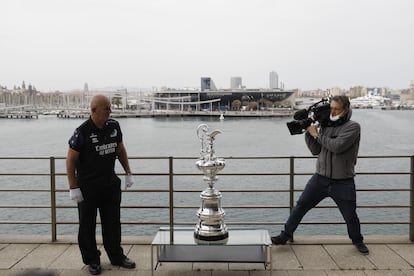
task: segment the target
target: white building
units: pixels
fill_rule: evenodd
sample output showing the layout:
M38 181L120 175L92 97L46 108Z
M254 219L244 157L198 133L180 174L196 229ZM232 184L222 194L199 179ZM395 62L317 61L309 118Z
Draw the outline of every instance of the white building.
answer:
M241 89L242 87L242 78L240 77L231 77L231 81L230 88L233 89Z
M279 88L278 81L279 83L278 76L277 72L276 72L273 71L269 73L269 88L271 89L275 89Z

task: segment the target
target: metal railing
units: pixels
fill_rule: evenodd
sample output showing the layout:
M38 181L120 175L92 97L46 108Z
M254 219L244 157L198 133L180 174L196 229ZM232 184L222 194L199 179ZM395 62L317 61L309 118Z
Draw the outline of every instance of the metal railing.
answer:
M59 214L61 210L76 208L75 204L68 199L66 175L64 167L65 157L0 157L0 197L7 199L0 204L0 225L49 225L51 230L51 241L57 241L57 225L74 225L78 223L77 218L69 219ZM220 173L219 190L227 196L238 193L245 195L247 202L242 203L238 200L227 200L227 205L222 206L227 210L239 210L243 211L256 210L264 211L284 210L289 211L293 208L296 198L303 190L304 181L296 179L313 175L314 157L308 156L261 156L259 157L223 157L229 165ZM191 199L186 195L199 192L206 187L199 186L203 173L196 171L194 164L198 157L159 157L129 157L138 184L125 191L130 196L157 195L159 200L150 200L141 205L131 204L132 200L121 206L122 210L165 210L169 213L164 219L159 215L152 216L160 220L130 220L122 221L122 225L149 225L156 226L167 225L171 227L179 225L194 225L194 216L189 222L175 216L182 210L195 210L200 207L195 203L191 204ZM400 155L398 156L359 156L358 163L365 163L361 168L357 167L357 177L365 177L366 179L357 180L357 193L381 193L397 193L408 199L402 203L390 201L394 204L380 202L376 199L371 202L358 203L358 209L406 210L406 220L361 220L361 224L374 225L408 225L410 241L414 241L414 214L413 210L414 200L413 190L414 184L414 156ZM285 221L266 221L255 216L251 221L225 221L229 225L282 225ZM257 204L257 200L252 204L249 200L249 195L258 193L258 198L265 197L261 195L277 195L286 204L274 205L274 199L269 199L270 203ZM315 225L325 225L345 224L341 221L311 220L300 224ZM316 209L337 208L334 204L320 204ZM392 181L376 185L376 179L383 179L389 176ZM50 214L39 219L34 219L38 213L45 214L45 210L50 210ZM13 214L26 214L23 219L17 220ZM190 188L190 183L197 183L196 188ZM244 188L233 188L236 183ZM261 185L262 181L269 183ZM31 205L27 202L37 202ZM150 189L145 185L150 184ZM396 163L400 164L393 168ZM22 203L17 201L27 201Z

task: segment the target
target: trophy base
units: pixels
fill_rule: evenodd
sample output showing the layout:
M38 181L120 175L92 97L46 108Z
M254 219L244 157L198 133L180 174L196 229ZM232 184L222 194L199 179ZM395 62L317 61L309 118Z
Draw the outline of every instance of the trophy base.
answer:
M213 235L209 236L201 235L200 233L194 232L194 237L197 241L214 242L219 242L223 243L227 242L228 236L229 236L228 232L218 235Z

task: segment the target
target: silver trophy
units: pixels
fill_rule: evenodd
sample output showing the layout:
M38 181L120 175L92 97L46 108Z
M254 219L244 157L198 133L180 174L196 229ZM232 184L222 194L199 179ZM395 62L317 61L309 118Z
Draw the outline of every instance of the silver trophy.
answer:
M209 133L207 124L200 124L197 129L197 136L199 137L201 144L201 148L200 157L196 163L197 168L204 173L203 180L207 182L208 186L201 194L200 197L202 202L197 214L199 221L196 226L194 234L194 238L200 242L205 241L216 241L225 242L228 237L228 231L224 221L225 212L221 207L221 200L222 196L219 190L213 188L214 184L217 179L217 173L225 167L225 159L217 158L214 153L213 142L217 134L221 133L220 131L216 130Z

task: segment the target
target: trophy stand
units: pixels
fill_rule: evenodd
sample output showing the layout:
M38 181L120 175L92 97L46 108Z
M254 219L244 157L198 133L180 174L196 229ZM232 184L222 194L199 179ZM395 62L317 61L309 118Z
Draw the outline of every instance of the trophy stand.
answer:
M218 179L216 175L220 171L225 167L225 163L224 159L218 158L214 155L213 143L215 136L222 132L216 130L208 134L208 126L205 124L200 124L197 129L197 136L199 137L201 144L200 158L196 163L197 168L204 173L203 180L207 182L208 186L203 192L202 190L200 197L202 202L197 214L199 221L196 225L194 235L195 240L199 243L208 242L226 243L228 236L228 231L224 221L225 212L221 207L221 200L222 196L219 190L214 188L214 184Z

